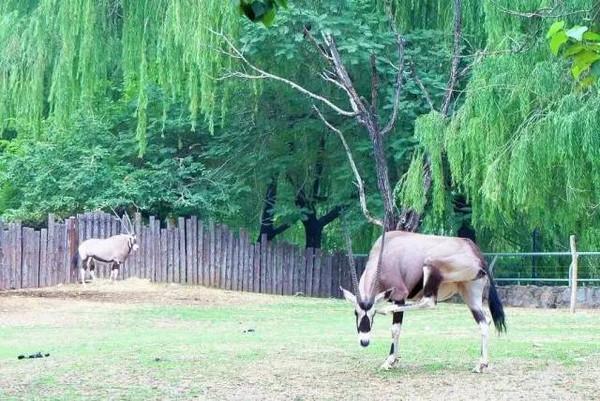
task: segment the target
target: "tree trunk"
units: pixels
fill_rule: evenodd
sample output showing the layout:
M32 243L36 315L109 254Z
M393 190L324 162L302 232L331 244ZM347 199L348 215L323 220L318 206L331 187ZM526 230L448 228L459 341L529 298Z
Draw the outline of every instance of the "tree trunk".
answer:
M274 226L274 218L277 190L277 177L273 176L267 187L261 220L260 229L257 242L260 242L264 233L268 241L270 241L278 235L288 229L291 225L287 223L283 224L276 228Z

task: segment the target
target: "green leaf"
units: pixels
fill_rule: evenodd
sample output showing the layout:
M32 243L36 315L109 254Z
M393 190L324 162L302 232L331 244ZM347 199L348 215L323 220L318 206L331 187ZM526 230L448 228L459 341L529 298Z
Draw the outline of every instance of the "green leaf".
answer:
M582 51L586 48L585 46L579 43L575 43L577 44L569 44L565 49L563 56L567 57L572 56Z
M263 24L267 27L270 27L273 23L276 14L275 9L273 6L270 10L265 13L262 19Z
M599 42L600 42L600 34L590 31L586 31L583 35L583 39L588 41Z
M546 35L546 38L549 39L555 35L558 32L564 28L565 22L564 20L560 21L557 21L552 24L549 29Z
M578 81L582 73L589 69L590 65L588 64L578 64L574 63L571 69L572 74L575 79Z
M552 53L556 56L556 54L557 56L561 46L568 41L568 37L566 33L564 31L560 31L553 36L550 42L550 49Z
M566 31L566 35L569 37L574 39L581 42L583 34L588 30L588 27L582 26L575 26Z
M589 50L585 50L575 55L573 60L574 64L579 66L583 69L590 68L591 64L600 59L600 54L596 52Z
M287 0L274 0L276 5L279 7L286 8L288 7L288 3Z

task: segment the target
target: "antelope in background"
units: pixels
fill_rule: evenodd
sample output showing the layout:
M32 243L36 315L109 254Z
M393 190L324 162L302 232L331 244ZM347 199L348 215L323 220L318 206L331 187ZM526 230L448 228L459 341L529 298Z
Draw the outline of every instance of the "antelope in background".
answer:
M92 238L82 242L79 246L77 251L72 255L71 264L72 270L77 267L79 258L83 261L79 270L79 277L81 284L85 284L85 270L89 270L92 281L95 279L95 262L111 263L111 272L110 277L111 281L115 281L122 265L126 260L132 251L138 251L137 237L133 231L133 226L127 214L125 214L123 219L120 219L122 228L128 233L120 234L103 239Z
M459 293L470 310L481 331L481 355L473 371L482 372L488 365L488 329L489 323L483 311L483 294L485 286L489 281L489 291L488 304L494 324L498 332L506 331L505 318L502 304L498 296L492 276L478 247L470 239L419 234L400 231L388 231L376 241L370 252L366 266L359 283L355 269L351 265L351 271L354 293L342 288L345 299L354 304L359 343L364 347L368 346L375 313L386 314L392 313L392 342L389 354L381 368L388 369L394 366L398 359L398 339L401 329L404 311L434 307L437 302L450 298L454 294ZM392 305L380 305L383 300L388 300ZM406 300L415 300L414 304L406 304Z

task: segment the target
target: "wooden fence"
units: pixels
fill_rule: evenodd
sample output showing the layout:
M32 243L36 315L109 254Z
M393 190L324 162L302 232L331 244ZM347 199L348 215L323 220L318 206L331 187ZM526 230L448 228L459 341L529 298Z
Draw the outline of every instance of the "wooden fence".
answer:
M142 221L141 215L136 214L133 222L138 239L139 250L130 256L119 275L122 280L131 277L146 278L156 282L168 282L207 286L231 290L290 295L301 293L308 296L327 297L341 297L340 285L352 289L350 274L346 256L340 253L329 254L318 249L302 248L289 244L263 241L254 243L244 230L234 231L225 226L212 222L204 223L193 216L188 218L180 217L175 224L161 221L150 216L147 223ZM121 232L120 221L114 216L103 213L88 213L59 222L49 215L47 227L37 230L12 223L0 227L0 290L42 287L77 282L77 269L71 269L71 257L76 252L79 242L89 238L104 238ZM109 278L109 265L97 263L96 277ZM366 257L357 257L357 269L360 277L366 261Z

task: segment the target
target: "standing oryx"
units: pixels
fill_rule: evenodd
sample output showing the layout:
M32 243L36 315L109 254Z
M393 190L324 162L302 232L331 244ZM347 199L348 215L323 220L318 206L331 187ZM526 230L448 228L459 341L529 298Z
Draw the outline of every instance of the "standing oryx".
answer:
M132 251L137 251L138 247L136 235L131 230L132 226L128 216L125 214L125 219L121 219L122 226L127 232L127 234L119 234L103 239L92 238L84 241L78 246L78 251L73 254L71 259L72 269L76 268L78 263L78 258L81 258L82 264L79 270L79 277L81 284L85 284L85 270L89 269L92 280L95 280L95 261L110 263L112 267L110 277L112 281L116 280L120 268Z
M481 331L481 352L480 359L474 370L480 372L488 366L488 322L483 311L483 294L485 285L489 281L489 308L496 328L499 332L506 331L505 318L502 304L498 297L492 277L478 247L470 239L418 234L400 231L385 232L383 248L381 236L375 243L371 251L363 274L359 283L353 270L352 276L355 295L342 288L344 297L354 305L358 335L360 344L365 347L369 345L371 330L375 313L386 314L393 313L392 336L392 343L389 355L381 367L385 369L391 368L397 362L398 342L404 311L408 310L434 307L437 301L446 299L458 292L464 299ZM394 304L380 307L376 304L386 299ZM407 299L417 301L409 305L404 304Z

